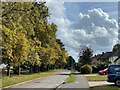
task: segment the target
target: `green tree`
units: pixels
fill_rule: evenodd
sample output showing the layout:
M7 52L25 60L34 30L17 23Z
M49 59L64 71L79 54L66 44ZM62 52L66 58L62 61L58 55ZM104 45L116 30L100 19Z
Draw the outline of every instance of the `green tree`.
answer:
M67 67L71 67L73 69L75 66L75 61L72 56L69 56L67 59Z
M80 46L79 55L79 61L82 65L87 64L91 64L91 58L93 54L93 51L90 47L83 45Z
M3 54L3 62L7 63L8 65L8 76L10 73L9 74L10 69L10 66L18 66L18 67L26 61L28 56L29 48L30 45L27 39L26 39L24 34L20 32L16 32L15 30L11 30L3 26L2 25L2 29L1 29L3 33L2 35L3 39L2 40L3 44L2 42Z
M30 72L34 72L39 71L39 68L44 68L43 71L47 69L52 66L56 67L63 66L66 62L67 55L67 51L65 50L64 46L61 41L56 38L57 26L53 23L48 23L47 18L50 16L48 8L45 4L45 2L34 3L28 2L10 2L8 3L3 3L2 24L7 30L5 30L3 29L4 34L3 35L3 52L4 56L8 59L4 59L4 62L7 63L10 61L10 65L15 66L13 67L17 68L17 72L19 72L19 68L20 66L26 64L29 68L30 66Z
M118 50L119 48L120 50L120 44L117 44L113 46L113 50L112 51L114 52Z

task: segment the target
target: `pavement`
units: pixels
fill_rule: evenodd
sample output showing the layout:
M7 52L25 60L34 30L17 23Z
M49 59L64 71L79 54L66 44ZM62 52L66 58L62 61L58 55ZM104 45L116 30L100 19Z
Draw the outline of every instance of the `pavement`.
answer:
M9 89L9 90L14 90L14 89L18 90L23 89L21 90L26 89L24 90L29 89L34 89L32 90L36 89L40 89L41 90L43 88L45 88L45 90L50 90L51 88L55 88L62 84L69 76L70 72L69 70L63 70L61 71L57 74L53 75L43 78L39 79L26 83L20 85L14 86L10 88ZM8 90L8 89L4 89L4 90Z
M74 90L89 90L89 86L88 81L83 75L77 74L76 73L76 78L77 78L75 82L73 83L67 83L63 84L60 86L59 86L57 90L67 90L65 89Z
M114 83L109 83L106 81L90 81L89 84L90 87L103 86L109 85L113 85L114 87Z

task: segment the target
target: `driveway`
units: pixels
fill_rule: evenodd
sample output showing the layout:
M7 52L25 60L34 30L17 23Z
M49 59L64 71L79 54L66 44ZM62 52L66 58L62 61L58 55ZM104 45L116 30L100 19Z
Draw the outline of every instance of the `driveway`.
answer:
M90 87L103 86L110 85L114 85L114 83L109 83L106 81L90 81L89 84Z

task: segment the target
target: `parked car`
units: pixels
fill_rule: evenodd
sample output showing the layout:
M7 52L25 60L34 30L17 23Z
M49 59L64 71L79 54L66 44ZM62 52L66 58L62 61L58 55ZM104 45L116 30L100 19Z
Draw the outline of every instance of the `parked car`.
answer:
M108 68L107 68L103 70L100 70L98 73L101 75L106 75L108 72Z
M107 75L108 79L107 81L110 82L114 82L116 84L114 85L120 86L120 65L110 65L108 68L108 77Z

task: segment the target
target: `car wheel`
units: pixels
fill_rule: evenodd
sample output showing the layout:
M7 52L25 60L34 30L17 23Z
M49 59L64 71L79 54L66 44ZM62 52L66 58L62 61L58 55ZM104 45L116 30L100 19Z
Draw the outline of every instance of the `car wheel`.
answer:
M103 75L106 75L106 73L103 73Z
M120 80L119 79L115 81L115 85L120 86Z

